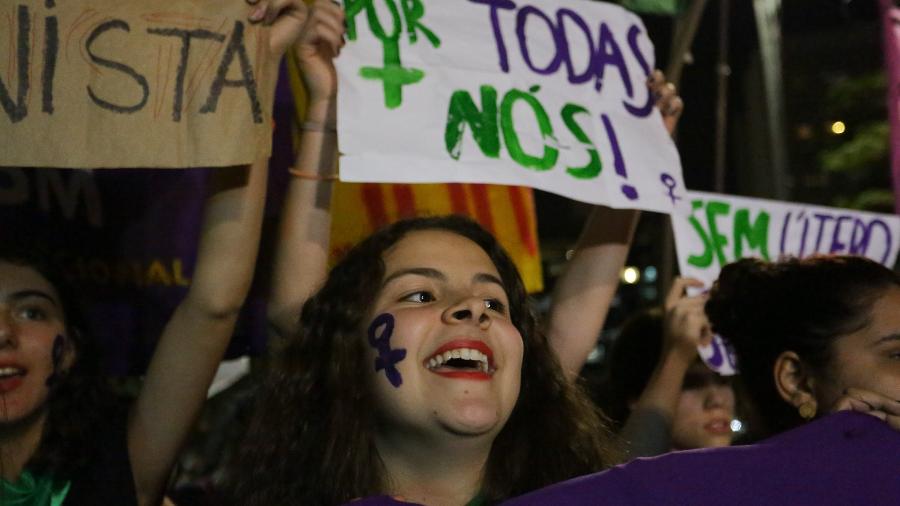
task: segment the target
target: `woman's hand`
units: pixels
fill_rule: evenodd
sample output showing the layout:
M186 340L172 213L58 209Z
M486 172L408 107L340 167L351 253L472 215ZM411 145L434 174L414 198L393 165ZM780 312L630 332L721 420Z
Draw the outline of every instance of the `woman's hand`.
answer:
M697 347L711 343L713 335L709 321L706 316L704 309L707 295L687 296L686 291L688 287L703 288L703 283L697 279L680 277L675 279L665 301L665 307L663 346L664 353L673 353L680 357L685 363L690 364L697 355Z
M660 111L662 115L666 129L671 136L674 132L684 108L684 102L678 94L674 84L667 81L664 73L660 70L656 70L648 77L647 86L657 99L656 106Z
M299 64L304 82L311 102L320 101L332 101L336 94L337 80L333 60L339 53L345 42L344 10L330 0L316 0L308 9L308 14L298 40L294 45L293 50Z
M309 9L302 0L245 0L252 6L247 19L253 24L259 23L271 27L269 42L269 54L272 60L277 62L284 53L298 38L308 18Z
M832 408L832 412L845 411L845 410L854 411L871 415L884 421L894 429L900 431L900 400L892 399L877 393L866 390L854 388L848 388Z

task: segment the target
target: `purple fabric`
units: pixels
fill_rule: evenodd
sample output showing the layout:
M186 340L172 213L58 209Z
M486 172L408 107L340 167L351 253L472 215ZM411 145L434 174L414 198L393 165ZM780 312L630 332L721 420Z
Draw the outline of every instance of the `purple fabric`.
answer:
M411 503L395 499L389 496L373 496L354 500L346 504L345 506L424 506L418 503Z
M647 505L651 504L686 505L756 505L760 504L823 505L900 505L900 434L881 421L867 415L843 411L754 445L673 453L654 458L640 459L604 472L567 481L503 503L510 506L549 505Z

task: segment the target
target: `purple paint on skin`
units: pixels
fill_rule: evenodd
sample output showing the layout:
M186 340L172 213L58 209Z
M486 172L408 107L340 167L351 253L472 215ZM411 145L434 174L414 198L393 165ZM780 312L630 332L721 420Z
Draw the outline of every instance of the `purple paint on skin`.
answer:
M61 335L57 335L54 340L51 355L52 370L51 374L46 381L46 387L52 387L60 380L59 369L62 361L65 345L65 337Z
M395 366L406 357L407 349L392 349L390 343L394 326L394 318L391 314L385 313L376 317L370 325L367 332L369 344L378 351L379 355L375 360L375 371L377 372L383 369L388 380L395 388L401 387L402 381L402 376Z

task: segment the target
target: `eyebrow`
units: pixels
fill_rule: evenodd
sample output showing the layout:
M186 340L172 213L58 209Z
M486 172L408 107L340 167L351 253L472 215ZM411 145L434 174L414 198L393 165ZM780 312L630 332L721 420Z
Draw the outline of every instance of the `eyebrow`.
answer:
M436 269L424 267L417 267L415 268L403 269L395 272L386 277L382 284L382 288L392 281L400 277L408 275L417 275L445 282L448 279L446 275ZM501 280L497 277L488 273L478 273L473 277L473 281L477 283L489 283L496 284L505 289Z
M481 283L491 283L499 285L505 292L505 287L502 282L499 278L491 274L485 273L479 273L474 276L474 281Z
M43 291L37 290L23 290L10 294L9 299L15 301L16 301L32 297L42 298L52 303L53 305L58 307L59 305L55 298L49 294Z
M900 341L900 332L884 336L876 340L873 344L876 346L885 343L893 341Z
M392 281L400 277L408 275L416 275L434 279L441 281L446 281L446 276L441 272L432 268L419 267L415 268L402 269L393 273L386 277L382 284L382 288Z

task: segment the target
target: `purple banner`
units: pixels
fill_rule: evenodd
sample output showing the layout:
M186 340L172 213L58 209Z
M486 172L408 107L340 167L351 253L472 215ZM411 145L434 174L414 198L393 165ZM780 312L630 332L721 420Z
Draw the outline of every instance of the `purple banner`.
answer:
M780 504L803 505L847 505L851 504L882 505L897 504L900 490L900 433L873 416L842 411L754 445L670 453L659 457L640 459L604 472L571 480L503 503L510 506L537 506L561 504L572 506L604 504L629 505L662 504L694 506Z
M900 7L894 5L894 0L880 0L883 28L883 41L885 64L885 68L888 78L888 101L891 129L891 164L895 205L895 211L900 213Z

